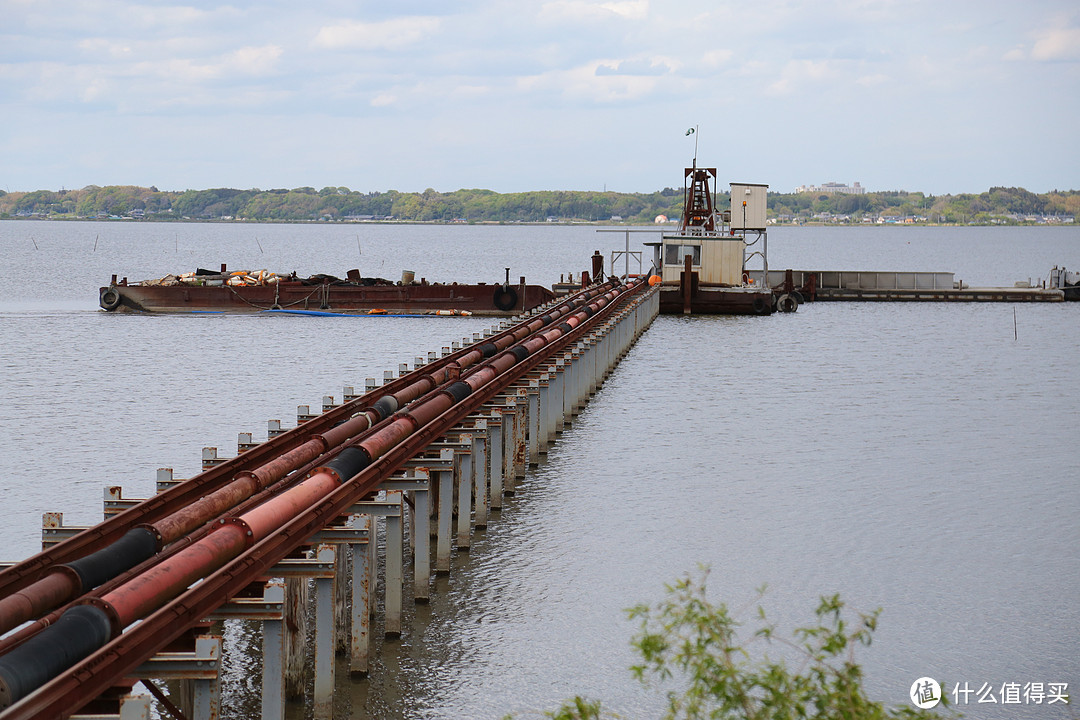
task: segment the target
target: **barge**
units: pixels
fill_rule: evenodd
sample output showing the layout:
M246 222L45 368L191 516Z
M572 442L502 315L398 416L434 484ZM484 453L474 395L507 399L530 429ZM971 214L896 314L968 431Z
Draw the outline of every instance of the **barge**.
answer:
M508 270L505 282L492 284L430 283L424 278L416 281L412 272L404 271L400 281L363 277L358 270L348 270L345 279L322 274L300 279L294 274L279 274L266 271L230 271L223 263L218 271L199 269L193 272L133 283L113 276L110 284L99 289L99 307L109 312L174 313L252 313L264 311L306 313L416 315L468 315L508 317L524 312L555 299L555 292L543 286L526 284L524 276L515 284L510 283Z

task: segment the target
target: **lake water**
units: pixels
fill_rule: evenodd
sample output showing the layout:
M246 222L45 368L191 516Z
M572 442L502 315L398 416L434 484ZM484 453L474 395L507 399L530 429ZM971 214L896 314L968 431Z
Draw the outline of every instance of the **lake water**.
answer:
M1080 304L819 303L767 318L658 318L469 553L456 557L452 577L439 579L430 605L409 609L404 636L385 647L369 680L338 682L340 714L358 718L498 718L510 712L530 718L578 693L597 698L626 718L658 718L664 697L630 678L632 625L623 609L663 598L663 585L707 563L711 598L736 607L754 603L756 587L768 585L763 605L782 627L808 623L819 595L837 592L857 610L883 609L873 646L860 652L871 693L888 704L905 705L910 684L925 674L978 688L1035 682L1080 684L1080 497L1077 492ZM592 250L622 249L623 235L596 233L594 227L177 224L4 221L0 225L0 404L6 427L0 442L0 501L8 513L0 532L5 559L23 559L37 550L41 512L61 509L71 525L99 520L102 486L118 484L135 498L152 492L156 467L173 467L180 478L196 474L203 445L232 454L239 430L264 438L267 418L293 423L295 408L333 394L493 324L481 318L335 318L280 316L120 316L98 311L97 290L114 273L137 280L209 266L343 275L348 268L396 279L405 268L434 281L501 281L506 271L544 285L587 267ZM769 237L770 268L947 271L974 287L1043 279L1052 265L1080 266L1080 228L778 228ZM974 693L959 710L978 718L1069 717L1060 705L977 704ZM226 693L227 713L249 703L253 690L244 682ZM229 631L241 646L251 641L247 629Z

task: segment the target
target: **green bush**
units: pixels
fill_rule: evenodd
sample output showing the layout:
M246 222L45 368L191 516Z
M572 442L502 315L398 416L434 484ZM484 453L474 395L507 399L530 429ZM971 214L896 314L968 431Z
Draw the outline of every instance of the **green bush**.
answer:
M851 622L838 595L820 598L813 625L796 629L790 639L777 634L760 604L757 609L757 629L748 633L723 604L712 604L706 597L707 568L702 568L699 578L688 575L667 588L666 598L654 606L640 605L628 610L630 618L639 622L639 629L632 642L643 661L630 670L643 683L678 687L667 692L668 705L664 720L722 719L727 720L791 720L799 718L838 720L930 719L942 717L935 712L906 706L889 708L868 698L863 687L863 672L853 656L857 647L870 645L880 611L857 615ZM619 716L603 711L600 702L577 697L545 715L556 720L592 720ZM799 661L793 667L784 659L770 659L768 646L782 646L781 656L794 657ZM765 645L765 650L751 653L754 645ZM949 704L942 692L942 706Z

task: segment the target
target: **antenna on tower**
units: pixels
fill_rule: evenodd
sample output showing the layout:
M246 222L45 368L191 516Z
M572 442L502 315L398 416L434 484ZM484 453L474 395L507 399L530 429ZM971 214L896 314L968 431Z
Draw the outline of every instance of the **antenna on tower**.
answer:
M694 127L690 128L686 131L686 136L694 135L695 148L693 158L693 167L696 168L696 159L698 151L698 140L697 131L699 126L695 125Z

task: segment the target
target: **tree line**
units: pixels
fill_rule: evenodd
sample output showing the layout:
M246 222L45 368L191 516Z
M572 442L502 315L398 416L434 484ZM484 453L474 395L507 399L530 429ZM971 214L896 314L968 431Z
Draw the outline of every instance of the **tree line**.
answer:
M652 193L626 193L591 191L545 191L502 193L480 189L438 192L430 188L422 192L363 192L340 187L246 190L224 188L162 192L155 187L125 186L90 186L77 190L0 192L0 218L138 218L160 220L330 221L389 220L408 222L531 222L560 221L651 223L661 214L675 220L681 215L683 189L666 188ZM1075 217L1080 211L1080 191L1070 190L1036 194L1021 188L994 187L983 193L933 196L918 192L894 191L864 193L860 195L817 193L768 193L768 216L778 222L862 222L892 218L910 218L933 223L970 223L1025 222L1034 217ZM728 208L729 196L720 193L717 202L720 209Z

